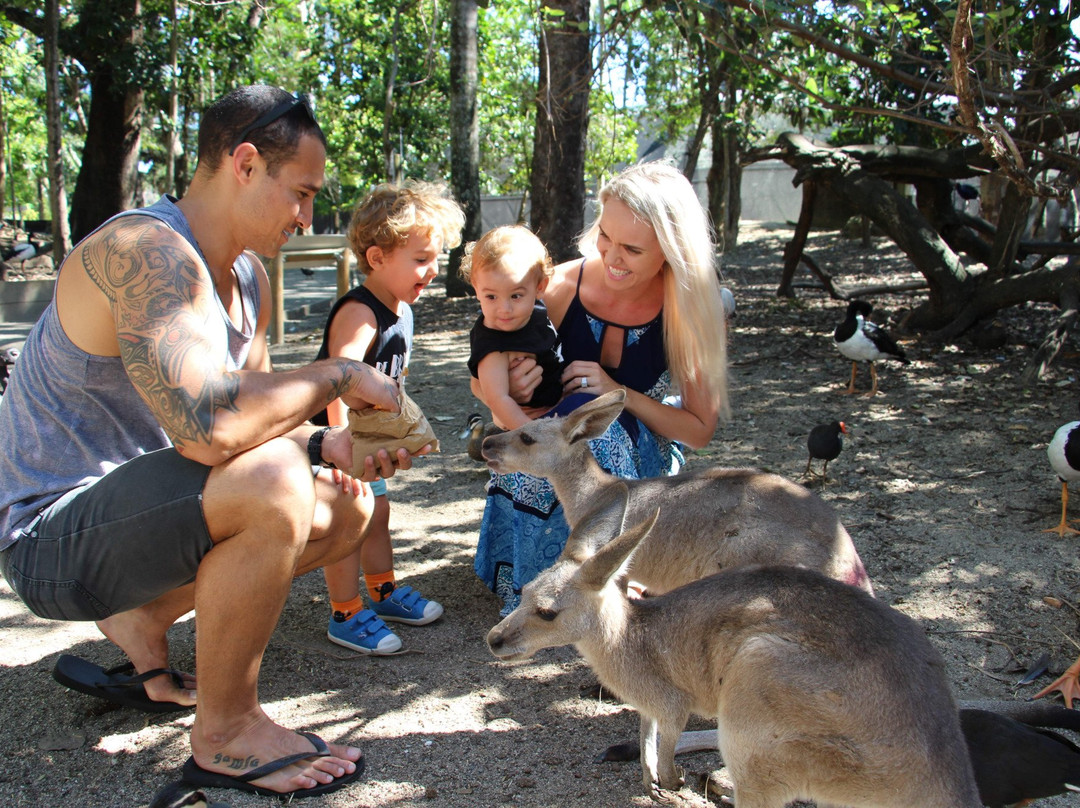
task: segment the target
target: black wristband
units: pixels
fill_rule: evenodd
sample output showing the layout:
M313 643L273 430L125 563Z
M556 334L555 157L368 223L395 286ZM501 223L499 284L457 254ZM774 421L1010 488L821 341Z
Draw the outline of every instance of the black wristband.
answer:
M330 431L331 427L327 426L319 429L312 433L308 442L308 452L310 464L314 466L333 467L333 465L323 460L322 455L322 445L326 433Z

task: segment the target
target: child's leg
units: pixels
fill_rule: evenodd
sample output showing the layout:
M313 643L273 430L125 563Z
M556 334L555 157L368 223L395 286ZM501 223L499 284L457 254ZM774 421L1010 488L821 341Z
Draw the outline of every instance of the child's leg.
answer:
M331 606L331 617L328 630L328 638L337 644L365 653L380 655L393 654L402 648L401 639L389 629L381 618L372 611L364 608L363 596L360 591L360 572L368 563L369 545L384 543L392 567L392 557L389 553L388 506L385 495L375 498L375 508L368 532L360 548L349 556L323 568ZM370 554L373 565L380 556L380 549L376 549Z
M385 482L382 487L373 485L373 490L376 494L374 509L367 538L361 548L361 561L372 610L385 620L413 625L423 625L433 622L443 614L443 607L437 602L422 597L419 592L408 586L397 587L393 567L393 553L389 531L389 503L386 494L379 495L380 489L385 493Z

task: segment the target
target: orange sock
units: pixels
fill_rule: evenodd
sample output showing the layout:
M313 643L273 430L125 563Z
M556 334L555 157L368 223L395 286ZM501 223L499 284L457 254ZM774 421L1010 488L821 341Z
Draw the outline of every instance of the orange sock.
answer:
M336 602L331 599L331 607L333 613L341 612L347 619L364 608L362 596L359 593L356 597L346 602Z
M378 574L365 574L364 578L366 587L373 603L377 603L386 599L395 588L395 575L392 569L386 572Z

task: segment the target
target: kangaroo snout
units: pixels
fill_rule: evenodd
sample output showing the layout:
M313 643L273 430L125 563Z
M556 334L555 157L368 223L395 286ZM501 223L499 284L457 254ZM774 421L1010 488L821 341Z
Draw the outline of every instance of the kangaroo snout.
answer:
M512 635L515 633L511 627L506 625L509 617L495 626L488 632L486 640L492 654L497 658L504 661L517 661L529 659L534 653L514 643Z
M495 436L489 436L482 441L481 448L481 453L483 457L492 468L498 461L498 443Z

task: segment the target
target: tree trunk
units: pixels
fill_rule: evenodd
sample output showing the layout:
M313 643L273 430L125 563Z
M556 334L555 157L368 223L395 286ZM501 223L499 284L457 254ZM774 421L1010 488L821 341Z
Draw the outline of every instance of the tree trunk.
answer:
M817 188L815 180L809 179L803 182L801 207L798 221L792 238L785 247L783 255L783 269L780 283L777 290L777 297L795 298L792 286L795 273L800 263L803 259L803 253L812 222Z
M57 41L59 29L59 0L45 0L46 36L44 40L44 53L46 88L47 156L49 186L49 207L52 224L52 255L54 266L58 267L71 248L69 226L67 219L67 205L62 152L62 129L59 105L59 54Z
M465 244L479 238L482 232L479 172L479 132L477 108L478 66L478 11L477 0L453 0L452 12L450 65L451 181L455 196L464 207L466 218L462 244L451 251L446 282L447 297L464 297L471 294L471 287L458 275Z
M388 182L399 182L402 177L404 155L399 153L394 144L392 125L395 105L394 96L400 59L399 52L400 18L401 8L399 4L395 9L392 30L392 52L390 62L387 66L384 90L384 106L382 136L382 142L385 174Z
M4 93L0 93L0 219L4 218L6 199L7 169L7 157L6 153L8 134L7 119L4 106Z
M139 0L111 0L106 3L86 4L80 23L85 30L110 30L111 37L84 42L84 51L78 55L90 75L91 101L81 166L71 200L71 237L76 243L112 215L135 206L138 180L138 163L144 94L141 87L131 84L122 84L116 66L119 54L131 54L142 38L142 30L136 25L141 13ZM130 21L130 26L109 26L87 19L92 14L103 18Z
M165 191L177 195L176 169L180 147L178 134L179 74L178 56L179 52L179 38L177 12L178 0L172 0L170 8L170 26L171 24L169 59L170 70L167 91L167 109L165 117L164 149L165 153Z
M111 67L103 65L91 80L91 100L88 129L83 152L83 159L72 197L71 230L73 240L77 242L112 215L135 206L143 97L143 91L138 88L120 89L114 83Z
M716 232L717 245L721 252L732 251L737 247L741 212L741 176L742 172L739 137L728 122L733 120L735 108L735 93L731 85L729 76L723 106L725 115L714 121L712 136L712 163L707 177L708 207Z
M539 65L536 128L531 176L531 224L533 230L545 244L555 262L571 259L578 254L574 239L584 228L584 172L589 92L592 71L589 32L589 0L550 0L540 10Z

